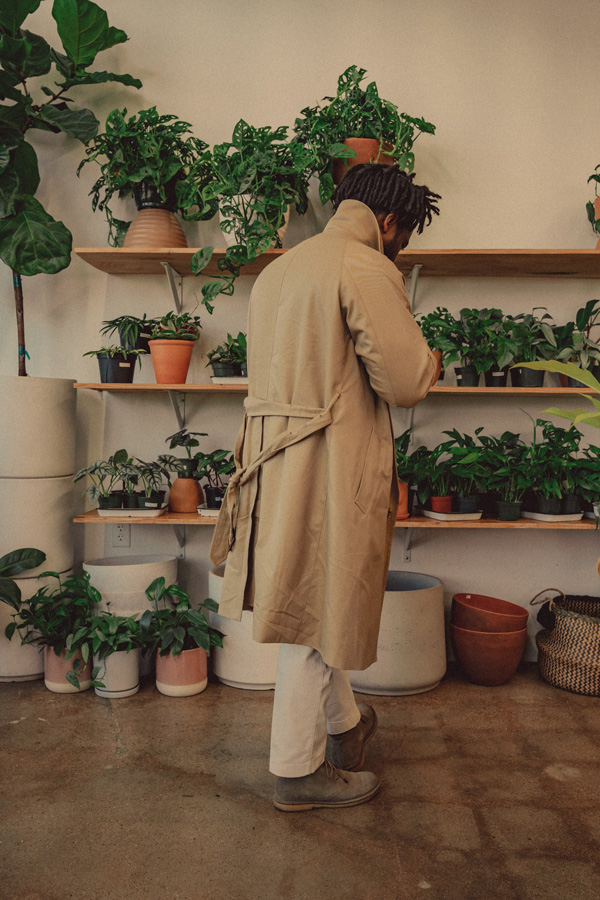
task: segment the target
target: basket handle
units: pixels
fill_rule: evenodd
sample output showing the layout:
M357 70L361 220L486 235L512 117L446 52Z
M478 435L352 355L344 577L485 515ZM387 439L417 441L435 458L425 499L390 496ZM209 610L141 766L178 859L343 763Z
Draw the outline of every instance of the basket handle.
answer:
M546 600L550 602L551 606L555 603L555 598L546 597L541 600L536 599L549 591L553 591L560 595L560 597L565 601L565 596L563 592L559 589L551 588L547 588L537 593L534 597L530 602L531 606L539 605L545 602Z

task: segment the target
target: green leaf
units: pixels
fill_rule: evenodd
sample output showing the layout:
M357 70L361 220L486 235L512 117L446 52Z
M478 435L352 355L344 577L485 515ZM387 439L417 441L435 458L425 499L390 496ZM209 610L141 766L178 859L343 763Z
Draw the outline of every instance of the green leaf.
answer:
M90 0L54 0L52 14L57 24L57 28L64 50L77 69L89 66L99 52L127 39L125 33L109 26L107 13Z
M19 187L22 193L34 195L39 185L40 179L37 156L32 145L25 141L23 141L13 154L12 159L13 168L19 179Z
M19 179L15 171L10 168L6 168L0 175L0 219L14 215L17 202L21 196L19 188Z
M214 248L210 246L206 246L194 254L191 260L191 269L194 275L201 274L202 270L208 265L212 257L214 250Z
M12 579L8 578L0 577L0 600L6 603L16 610L20 608L21 593L19 588Z
M41 0L2 0L0 7L0 25L8 31L11 35L15 35L28 15L36 11L40 4Z
M52 64L51 48L45 39L39 35L24 30L21 33L25 40L26 56L23 62L23 74L25 78L44 75L50 71Z
M99 84L109 82L117 82L128 86L132 86L138 89L142 87L142 82L128 74L117 74L104 71L100 72L77 72L72 75L67 75L64 82L60 83L60 87L67 89L73 86L88 84Z
M10 99L18 102L22 100L23 96L22 94L15 86L18 82L18 75L0 71L0 99Z
M55 221L35 198L25 195L19 204L18 212L0 221L0 257L9 267L22 275L54 274L69 266L72 243L72 235L62 222Z
M21 548L0 557L0 573L4 576L15 576L26 570L34 568L40 565L45 561L46 557L45 553L35 548Z
M63 132L85 143L91 140L98 131L99 123L92 111L86 108L78 110L65 106L61 108L51 105L41 107L39 115L41 119L58 128Z

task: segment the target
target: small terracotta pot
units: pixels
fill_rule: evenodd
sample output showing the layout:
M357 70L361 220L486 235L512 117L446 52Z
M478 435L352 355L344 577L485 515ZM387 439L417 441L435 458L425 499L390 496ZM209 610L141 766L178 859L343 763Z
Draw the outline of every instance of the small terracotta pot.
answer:
M409 495L408 484L400 480L398 481L399 495L399 503L397 513L396 520L402 520L408 518L410 515L408 507L408 499Z
M600 197L596 197L594 201L594 208L595 216L596 220L600 219ZM600 238L596 245L596 250L600 250Z
M79 688L74 687L66 678L66 674L73 669L75 660L82 660L81 651L77 651L69 660L65 661L66 650L62 651L60 656L56 655L53 647L44 647L44 675L45 685L50 691L60 693L77 693L91 688L92 672L92 662L91 657L85 668L77 670L79 681Z
M171 653L161 657L157 652L156 661L156 686L159 691L167 696L178 697L190 696L201 692L207 687L207 653L201 648L196 648L189 650L183 651L175 657Z
M196 480L192 478L176 478L170 490L168 506L169 510L173 512L190 513L195 513L199 505L204 502L204 495L200 486Z
M157 384L184 384L186 381L195 341L182 340L154 339L149 342L150 350Z
M376 162L380 164L394 165L394 159L383 151L380 153L381 142L375 139L365 138L355 138L349 137L342 142L356 152L356 158L352 159L334 158L332 165L332 175L335 185L339 184L349 169L356 165L365 163ZM384 150L390 145L384 145Z
M432 511L444 513L452 513L452 495L447 496L431 496L430 499L431 507Z
M437 362L437 372L435 380L432 382L432 386L436 384L440 377L442 370L442 352L439 350L431 350L432 354L435 358Z
M466 677L473 683L486 686L494 686L505 684L516 671L525 649L527 629L508 632L483 632L464 629L450 623L450 630L452 643L456 657Z
M528 616L528 611L517 605L500 599L484 595L465 593L453 594L452 609L452 621L458 627L481 632L507 632L520 631L527 626Z

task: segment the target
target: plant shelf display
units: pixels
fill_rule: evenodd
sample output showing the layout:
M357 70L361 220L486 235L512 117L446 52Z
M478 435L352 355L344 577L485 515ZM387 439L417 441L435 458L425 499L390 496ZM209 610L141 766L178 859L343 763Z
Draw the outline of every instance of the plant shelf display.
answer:
M177 391L181 393L243 393L248 391L248 383L237 383L170 384L140 383L129 384L109 383L75 383L74 388L81 389L103 391L109 391L117 393L132 392L161 392ZM527 388L503 387L465 387L434 385L428 394L459 395L505 395L520 396L528 394L545 395L575 395L579 393L591 393L592 389L581 386L581 388L565 388L557 386Z

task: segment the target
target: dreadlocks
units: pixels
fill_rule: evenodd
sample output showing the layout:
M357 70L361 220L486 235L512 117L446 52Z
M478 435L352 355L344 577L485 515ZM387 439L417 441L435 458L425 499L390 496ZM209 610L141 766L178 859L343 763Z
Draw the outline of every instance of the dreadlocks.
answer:
M425 226L431 223L433 215L440 215L435 201L441 199L440 195L431 192L427 186L414 184L414 173L408 175L396 165L392 166L383 164L367 163L351 167L337 188L333 200L335 210L344 199L352 199L360 201L369 207L374 214L383 213L394 213L397 217L399 227L411 231L417 228L417 233L421 234Z

